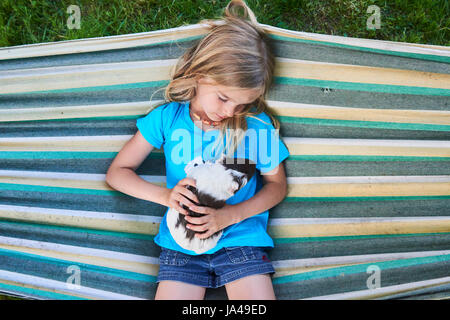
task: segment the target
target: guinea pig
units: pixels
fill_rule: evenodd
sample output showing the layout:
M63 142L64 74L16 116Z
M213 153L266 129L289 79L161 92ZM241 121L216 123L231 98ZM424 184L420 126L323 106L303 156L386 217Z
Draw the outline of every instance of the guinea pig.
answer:
M248 159L236 158L227 158L223 155L215 161L205 161L200 157L195 158L187 164L185 168L186 176L196 181L196 187L189 185L186 187L196 195L199 201L196 205L210 207L217 209L222 208L226 203L225 201L246 185L255 173L256 169L255 163ZM167 224L170 232L174 240L183 248L187 250L191 250L198 254L203 253L215 247L223 232L220 230L204 240L195 237L196 232L186 228L187 222L184 215L179 213L176 209L170 208L167 214ZM201 217L203 214L192 211L187 207L183 205L181 206L189 212L189 216L196 217Z

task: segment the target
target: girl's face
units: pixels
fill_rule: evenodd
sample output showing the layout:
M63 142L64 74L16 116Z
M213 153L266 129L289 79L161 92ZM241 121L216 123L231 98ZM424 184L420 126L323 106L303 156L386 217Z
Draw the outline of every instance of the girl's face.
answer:
M213 121L220 121L226 118L232 117L236 113L242 111L244 105L255 101L261 94L261 89L241 89L233 87L228 87L216 84L211 79L203 78L197 82L197 94L191 101L191 109L203 118L209 119Z

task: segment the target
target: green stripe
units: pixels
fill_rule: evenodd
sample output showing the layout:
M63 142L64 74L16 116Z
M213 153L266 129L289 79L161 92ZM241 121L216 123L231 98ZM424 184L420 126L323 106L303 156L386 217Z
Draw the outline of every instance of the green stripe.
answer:
M400 123L392 122L370 121L346 120L334 119L304 118L288 116L274 116L283 123L291 123L324 126L339 126L346 127L367 128L384 129L407 130L434 131L442 131L446 132L450 131L450 125L425 124L415 123ZM91 121L107 121L132 120L136 120L146 115L144 114L140 115L118 116L102 117L104 116L95 117L75 118L53 119L28 120L26 121L35 123L52 121L53 122Z
M111 190L98 190L77 188L55 187L48 186L30 185L23 184L5 183L0 183L0 189L6 190L19 191L24 191L47 192L61 193L78 194L82 194L108 196L127 196L119 191Z
M359 161L363 162L370 161L450 161L450 157L426 157L420 156L416 157L412 156L370 156L348 155L291 155L286 159L289 161L329 161L333 162L338 161Z
M91 152L51 151L0 151L0 159L112 159L116 156L118 152ZM290 155L287 159L287 161L329 161L333 162L338 161L407 161L450 161L450 157L446 157L400 156L375 156L345 155ZM152 159L164 159L165 157L164 152L152 152L148 157Z
M403 200L421 200L444 199L450 199L450 195L442 195L438 196L382 196L376 197L378 196L364 197L287 197L282 201L291 202L321 202L321 201L325 202L348 201L380 201Z
M63 294L52 292L42 290L11 285L0 283L0 291L8 292L18 294L22 294L28 297L36 297L36 296L48 299L57 300L55 299L64 300L86 300L79 297Z
M434 131L443 131L447 132L450 131L450 125L425 124L413 123L398 123L392 122L370 121L346 120L330 119L308 118L303 118L287 116L278 116L279 120L284 123L294 123L314 125L323 126L343 126L348 127L367 128L386 129L409 130Z
M197 40L203 38L206 34L206 33L203 35L191 36L183 38L165 41L149 44L139 46L131 47L127 48L129 49L146 47L160 46L163 45L172 45L176 43L179 43L192 41Z
M358 273L366 273L368 267L372 265L376 265L382 270L386 270L396 268L403 268L411 266L442 262L450 261L450 255L440 255L438 256L425 257L379 262L370 263L359 265L340 267L314 271L280 277L273 280L273 284L280 284L293 282L307 280L341 276Z
M151 283L156 282L156 277L144 274L128 271L100 266L95 265L76 262L80 269L84 269L89 271L94 272L105 274L116 277L123 278L140 281L149 282ZM35 261L53 264L60 266L72 265L74 262L69 260L65 260L59 259L33 254L17 251L9 250L0 248L0 255L10 256L28 260L28 262Z
M7 224L19 226L24 226L36 228L66 231L69 232L76 232L78 233L109 236L116 237L132 239L147 240L154 240L154 235L141 234L122 232L101 230L95 229L89 229L77 227L62 226L56 225L47 225L34 223L24 222L20 222L4 220L0 219L0 224Z
M405 57L409 58L434 61L448 63L450 62L450 58L445 56L436 55L430 54L425 54L405 52L392 51L388 50L373 48L361 47L361 46L345 44L337 43L326 41L309 40L305 39L300 39L277 35L269 34L270 37L277 40L292 42L306 43L310 44L319 45L329 46L343 48L352 50L356 50L388 55Z
M336 236L326 237L328 236L320 237L308 237L286 238L281 238L273 239L276 244L285 244L296 243L313 242L336 241L351 240L374 239L386 238L407 237L416 237L431 236L435 236L450 235L450 232L444 232L442 233L427 233L405 234L394 234L372 235L367 235L345 236Z
M349 90L373 92L379 92L399 94L427 95L446 96L450 96L450 89L434 88L422 87L408 86L392 85L360 83L337 81L298 78L282 77L275 77L275 83L279 84L294 85L320 87L325 87L343 90Z
M4 151L0 151L0 159L96 159L100 158L111 159L115 157L119 152L81 152L59 151Z
M113 121L122 120L135 120L146 115L147 114L142 114L140 115L118 116L112 116L104 117L106 116L93 117L69 118L53 119L47 118L49 119L27 120L23 120L15 121L17 120L9 121L2 121L5 122L11 123L16 122L33 122L31 123L47 122L51 121L52 122L63 122L82 121L87 120L85 121L90 121L94 120L95 121L99 120L106 121L115 120Z
M0 183L0 188L5 190L22 191L49 192L61 193L80 194L115 196L127 196L119 191L109 190L97 190L76 188L56 187L42 186L8 183ZM416 200L439 199L450 199L450 195L442 195L438 196L388 196L356 197L287 197L282 201L291 202L302 202L329 201L333 202L338 201L378 201L401 200Z
M111 159L115 157L119 152L88 152L90 151L83 152L61 151L0 151L0 159L104 159ZM161 152L153 152L147 157L152 158L164 158L164 154Z
M450 96L450 90L447 89L422 87L406 86L392 85L374 84L358 83L339 81L320 80L314 79L293 78L285 77L275 77L274 82L278 84L297 85L303 86L324 87L346 90L392 93L399 94L430 95L443 96ZM39 91L0 94L0 95L29 94L56 93L64 93L83 92L94 91L117 90L156 87L168 85L169 81L165 80L166 81L154 81L115 85L75 88Z
M7 95L30 94L36 94L59 93L74 93L79 92L100 91L123 90L128 89L149 88L153 87L166 86L169 84L169 80L163 80L161 81L153 81L133 83L113 85L100 86L86 87L75 88L61 89L50 90L38 91L34 91L11 93L4 93L0 94L1 95Z

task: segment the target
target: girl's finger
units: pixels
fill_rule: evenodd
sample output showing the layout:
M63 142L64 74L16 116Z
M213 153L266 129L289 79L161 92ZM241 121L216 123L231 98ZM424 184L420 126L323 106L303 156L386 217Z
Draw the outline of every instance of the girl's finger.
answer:
M207 224L199 225L187 224L186 227L191 230L196 232L200 232L207 231L208 229L208 228Z
M196 233L195 236L200 239L205 239L209 237L215 233L216 232L214 232L210 230L206 231L208 232L202 233Z
M190 210L191 210L198 213L205 214L209 214L209 212L207 208L208 207L201 206L197 206L193 204L189 206Z
M182 188L185 190L180 190L181 195L182 194L186 197L192 202L199 203L199 201L196 195L191 191L185 188Z
M182 195L181 194L177 194L175 197L175 199L178 205L182 206L183 204L187 208L192 207L190 206L195 205L191 201ZM182 208L184 209L182 210L186 212L182 214L188 214L188 213L187 209Z
M199 217L195 217L189 216L187 218L186 216L186 221L193 225L202 225L208 222L208 216Z
M183 200L178 197L174 197L176 198L173 200L173 204L174 205L170 206L180 213L184 215L188 215L190 213L185 209L183 207L183 203L178 200ZM181 198L183 198L182 195Z
M189 214L189 212L180 205L178 205L175 209L180 213L186 216L190 215Z
M181 180L180 180L178 184L179 184L183 186L188 185L192 185L190 186L196 187L196 181L194 179L190 178L185 178Z

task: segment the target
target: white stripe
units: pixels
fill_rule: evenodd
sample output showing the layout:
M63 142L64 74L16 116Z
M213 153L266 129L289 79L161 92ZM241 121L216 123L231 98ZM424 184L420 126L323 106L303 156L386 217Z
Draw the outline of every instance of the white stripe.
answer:
M327 176L323 177L287 177L287 182L292 185L297 184L346 184L351 183L362 184L385 183L445 183L450 182L450 175L432 175L428 176L339 176L331 177ZM99 181L105 181L106 174L79 173L63 172L31 171L11 170L0 170L0 177L25 178L54 179L59 180ZM146 175L140 175L141 178L151 183L167 183L167 176Z
M373 217L351 218L275 218L269 219L269 225L275 226L288 225L296 225L319 224L335 224L352 223L356 224L369 223L381 223L385 222L389 223L394 222L400 222L439 221L445 222L450 220L450 216L438 216L436 217Z
M105 135L101 136L59 136L51 137L53 136L47 137L16 137L0 138L0 144L3 142L32 142L36 141L49 142L55 142L64 141L71 142L71 141L75 142L86 141L98 141L96 140L105 141L111 140L114 141L125 141L130 139L134 135Z
M67 113L68 111L73 113L78 111L77 110L87 111L94 110L90 113L101 111L107 112L111 109L119 110L141 109L145 108L149 108L155 105L155 106L163 102L163 100L153 100L151 101L141 101L126 103L103 104L85 105L80 105L57 107L46 107L24 108L20 108L4 109L0 110L0 116L23 115L24 113L29 114L58 112L62 112ZM89 114L86 116L90 116Z
M412 43L390 41L384 40L366 39L362 38L348 37L333 35L329 35L289 30L263 24L260 24L269 30L274 30L287 35L291 34L295 36L307 37L313 40L320 40L330 42L362 47L386 50L390 52L403 52L425 54L430 54L446 56L450 56L450 53L447 46L426 45L426 47L420 47Z
M88 296L95 298L104 299L112 299L133 300L137 299L140 300L144 300L141 298L135 297L116 293L92 288L83 286L79 286L79 288L74 288L75 285L50 279L34 276L13 272L2 270L0 270L0 279L7 281L17 282L21 283L25 285L35 286L35 287L53 290L62 291L63 294L74 295L78 294ZM69 278L70 274L68 272L67 277Z
M331 177L327 176L323 177L287 177L287 182L292 185L297 184L347 184L351 183L360 184L385 183L445 183L450 182L450 175L432 175L428 176L339 176Z
M337 106L329 105L307 104L305 103L289 102L273 100L266 100L269 106L275 109L312 109L310 110L319 109L327 109L342 110L347 111L353 109L360 109L359 107ZM411 111L416 112L421 112L441 114L450 114L450 111L442 110L437 110L415 109L398 109L392 108L394 109L386 109L392 111L402 111L407 112ZM382 111L385 109L366 109L372 111ZM297 116L300 117L300 115Z
M86 105L82 105L63 107L47 107L25 108L4 109L0 111L0 117L8 117L6 121L19 121L22 119L28 120L58 118L69 118L75 116L80 117L79 113L87 110L86 117L90 117L92 113L105 112L111 114L124 114L124 110L135 110L127 112L127 114L134 114L140 110L161 104L164 100L152 100L152 102L148 101L125 103L108 104ZM273 109L291 109L306 110L304 109L314 110L327 109L347 111L356 108L348 107L340 107L328 105L321 105L268 100L267 102ZM394 109L389 109L389 111L422 112L430 115L435 114L444 116L450 113L450 111L440 110L428 110L410 109L406 110ZM60 111L64 113L64 116L60 115Z
M164 60L153 60L141 61L121 62L111 63L95 64L79 65L57 66L38 68L25 69L2 71L0 74L0 80L6 80L23 78L47 76L48 77L65 74L74 76L79 73L85 74L117 70L130 71L135 70L150 69L156 67L170 67L176 63L177 59L166 59Z
M272 261L274 268L278 269L297 268L323 266L346 264L380 262L404 259L423 257L442 255L450 254L450 250L441 250L439 251L432 251L410 252L375 254L363 255L339 256L316 258L298 259L286 260Z
M427 287L440 285L450 283L450 277L444 277L440 278L422 281L408 283L404 284L378 288L376 289L371 289L349 292L329 295L319 296L302 299L303 300L331 300L354 299L367 299L373 296L378 297L378 295L387 295L399 293L403 291L409 291Z
M175 39L178 31L202 31L206 34L205 24L198 24L140 33L101 37L72 40L67 40L59 42L51 42L10 47L0 49L0 59L9 59L33 56L38 56L53 55L76 52L88 52L132 47L149 43L155 43L155 39L159 36L171 36ZM286 36L290 35L304 37L314 40L331 42L354 46L386 50L389 52L404 52L450 56L449 47L433 45L428 45L418 46L417 44L380 40L338 36L304 32L284 29L264 24L258 24L267 32L274 31ZM222 24L220 20L215 23ZM30 54L30 49L36 49L31 52Z
M53 179L62 180L69 180L92 181L105 181L106 174L77 173L65 172L55 172L33 171L9 170L0 170L0 177L25 178ZM140 177L149 182L154 183L166 183L166 176L144 175L140 175Z
M8 237L0 236L0 244L45 250L68 253L76 255L84 255L112 259L149 264L159 264L159 259L153 257L113 251L68 245L32 240Z
M411 148L415 147L432 148L450 148L450 141L428 140L394 140L372 139L338 139L316 138L307 138L283 137L284 141L289 144L295 144L300 145L304 144L319 145L333 145L364 146L407 147ZM94 141L98 140L103 141L113 140L117 141L128 140L134 135L105 135L103 136L61 136L57 137L53 136L49 137L16 137L0 138L0 143L5 142L9 143L14 142L52 141L56 142L61 141Z
M289 144L296 144L300 145L304 144L317 145L327 145L358 146L374 146L397 147L407 147L412 148L416 147L429 148L450 148L450 141L428 140L399 140L367 139L339 139L317 138L303 138L287 137L283 137L284 141Z
M0 48L0 60L7 59L42 56L76 53L99 51L142 46L148 44L156 44L163 41L154 41L159 36L175 39L179 38L176 33L185 30L187 31L191 30L195 31L203 26L200 24L196 24L174 28L131 34L109 36L51 42L22 45Z
M141 215L129 214L124 214L109 212L88 211L76 210L58 209L35 207L16 206L10 205L4 205L0 204L0 211L13 211L23 213L35 213L47 215L64 216L85 218L98 219L112 220L125 221L142 222L151 223L160 223L162 218L161 217Z

